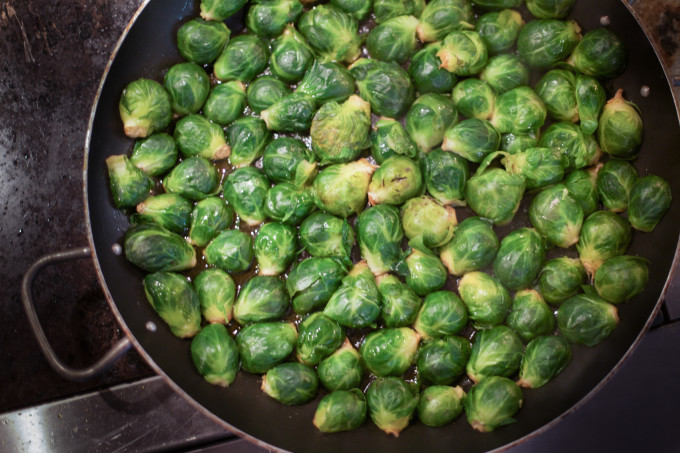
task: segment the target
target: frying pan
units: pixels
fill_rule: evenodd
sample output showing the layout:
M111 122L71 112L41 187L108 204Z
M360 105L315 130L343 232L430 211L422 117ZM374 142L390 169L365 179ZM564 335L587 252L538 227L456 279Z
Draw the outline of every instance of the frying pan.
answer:
M329 435L319 432L311 423L318 399L304 406L291 407L282 405L260 392L260 377L242 372L228 389L207 384L198 374L191 363L188 341L175 338L145 299L142 283L143 273L128 262L121 252L122 239L128 226L127 217L113 206L109 191L105 160L109 155L128 153L133 142L123 134L117 104L124 85L140 77L161 79L163 69L181 60L175 46L175 34L181 23L196 15L198 0L149 0L140 7L119 42L102 80L90 119L84 163L84 195L90 247L45 257L34 264L24 278L23 296L28 315L48 360L59 373L74 379L84 379L99 371L132 345L167 383L203 412L226 428L264 446L294 451L347 451L355 449L377 452L417 450L425 445L432 451L456 450L462 452L485 451L517 444L529 436L536 436L573 411L604 385L634 348L658 312L678 250L680 203L675 202L652 234L635 232L629 253L649 258L650 279L645 291L633 300L619 307L620 324L604 342L593 348L573 346L573 361L560 376L540 389L524 390L524 403L513 424L484 435L473 430L463 417L445 428L429 428L415 421L396 438L386 435L369 421L359 430ZM30 287L33 278L41 267L62 259L92 256L105 295L126 336L111 352L87 370L71 370L58 360L44 338L31 304ZM628 68L624 75L606 84L610 98L616 88L623 88L626 96L640 107L645 127L644 140L636 165L641 175L658 174L670 182L674 198L680 196L680 161L676 155L680 138L680 130L672 92L662 66L653 47L626 4L619 0L580 1L571 15L586 31L605 24L625 41L629 52ZM227 21L233 35L242 29L242 17L238 16Z

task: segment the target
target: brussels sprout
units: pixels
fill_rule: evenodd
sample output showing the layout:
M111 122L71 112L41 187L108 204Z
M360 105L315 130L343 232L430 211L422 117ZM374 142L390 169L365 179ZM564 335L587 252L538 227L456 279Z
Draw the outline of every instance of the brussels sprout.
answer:
M608 337L619 321L617 308L596 295L580 294L571 297L560 305L557 315L557 323L561 334L570 342L587 346L594 346Z
M247 3L247 0L200 0L200 13L201 17L208 21L223 21L237 12Z
M436 427L443 426L450 423L462 413L463 409L463 401L465 394L461 387L437 386L432 386L425 389L420 396L418 407L418 418L426 425Z
M401 64L408 60L415 51L417 43L416 30L419 26L419 22L417 18L413 16L398 16L385 21L378 25L369 32L366 41L366 47L371 58L389 62L394 62Z
M258 77L250 83L246 92L248 104L254 112L259 113L273 105L291 93L291 89L287 84L276 77L271 75L264 75Z
M615 304L623 303L633 298L642 292L647 284L649 275L647 266L648 262L646 259L634 256L622 255L607 259L597 270L594 275L593 283L598 295L608 302Z
M461 276L470 271L478 270L492 263L499 247L498 237L489 223L477 217L471 217L466 219L457 226L452 239L440 248L440 258L451 274L457 276Z
M485 44L479 33L469 30L455 31L448 34L442 41L440 50L436 54L440 59L442 63L441 67L459 76L470 76L479 73L487 63L488 59L488 52Z
M250 32L264 38L270 38L275 37L281 34L288 23L295 22L302 13L303 7L299 0L251 0L249 8L245 20L246 26Z
M515 88L529 84L529 69L517 56L510 54L502 54L490 58L487 65L480 74L480 78L486 82L494 89L496 93L500 94Z
M189 62L182 62L174 65L170 67L164 78L164 87L170 96L172 108L174 112L180 115L185 115L198 112L205 102L208 96L210 89L210 80L204 69L195 63Z
M173 138L169 135L165 133L156 133L144 139L135 142L130 158L130 161L138 168L151 176L158 176L164 174L176 164L178 155L178 150Z
M414 328L423 339L427 339L443 337L457 334L464 328L468 321L468 317L465 306L460 298L454 292L443 290L426 295L421 308L418 313L414 324Z
M502 225L510 222L518 209L525 190L525 179L518 175L513 175L504 170L497 168L486 169L481 165L476 174L469 179L465 187L466 200L470 208L481 217L488 219L497 225Z
M366 204L368 186L375 167L363 158L353 162L331 165L320 172L314 181L313 186L316 204L321 209L338 216L346 218L351 215L360 213L364 208Z
M575 86L575 93L581 130L586 134L590 134L594 133L598 126L598 119L606 103L606 94L603 88L595 78L590 77L578 74L576 77Z
M315 177L317 172L316 165L313 152L301 141L297 139L289 137L279 137L270 142L265 148L263 156L262 166L265 174L269 179L275 182L292 182L299 186L305 185Z
M629 200L629 194L638 176L637 169L631 164L624 160L618 159L613 159L606 162L599 170L597 174L596 181L597 192L604 207L614 212L622 212L627 209Z
M514 330L521 339L528 342L539 336L551 334L555 329L555 318L552 310L545 302L542 296L538 291L531 289L527 289L516 292L514 297L512 307L507 319L507 325Z
M631 102L624 99L620 88L614 97L608 101L604 107L599 119L598 128L598 140L603 151L614 157L624 158L629 159L634 157L637 152L642 141L642 135L643 125L637 106Z
M226 204L224 200L218 197L210 197L198 202L193 208L191 212L191 226L189 232L189 239L190 243L199 247L204 247L216 236L223 230L228 228L234 223L234 211L232 207Z
M324 308L323 313L343 326L350 328L357 328L375 326L375 322L380 314L381 301L375 278L364 260L355 265L351 271L342 280L342 284L333 294Z
M592 135L585 134L578 126L569 122L558 122L550 125L543 133L539 142L539 146L551 148L554 152L565 155L571 169L578 169L595 164L599 159L601 155L601 151L596 141Z
M318 5L301 16L297 24L299 30L309 43L317 52L323 62L336 61L351 63L360 56L363 36L358 33L358 23L355 18L332 5Z
M466 366L466 371L469 377L476 383L486 377L495 376L510 377L519 370L523 353L524 345L516 333L510 327L499 325L485 330L481 330L476 333L472 345L470 358Z
M312 147L321 165L326 165L332 163L345 163L356 159L364 149L370 146L371 115L370 114L370 104L356 95L352 95L342 104L332 101L327 102L317 111L312 120L310 132Z
M542 190L536 195L529 208L529 217L532 225L550 242L559 247L567 248L578 242L581 228L584 218L583 211L578 201L571 197L566 187L562 183Z
M451 151L459 155L472 162L480 163L487 155L499 149L500 142L500 134L489 121L476 118L469 118L461 122L446 130L441 148L445 151Z
M407 285L413 289L419 296L424 296L430 293L442 289L446 282L447 272L443 265L437 256L423 245L421 241L409 241L410 248L402 254L401 258L393 267L394 271L405 278Z
M343 343L345 339L345 333L343 328L336 322L320 312L315 312L300 323L296 349L296 356L298 360L306 365L313 366L318 364L323 359L337 350Z
M298 252L297 235L294 227L276 222L270 222L262 226L259 230L254 242L254 254L258 264L259 275L278 275L284 272L296 257Z
M499 324L504 320L511 306L511 298L506 288L495 278L483 272L477 271L473 271L465 274L458 282L458 290L462 300L467 308L469 318L472 322L473 326L478 329L490 328Z
M206 262L228 272L243 272L250 268L254 256L252 239L250 235L240 230L224 230L217 235L206 247L203 252Z
M438 247L446 243L452 238L457 221L454 208L448 206L444 206L429 196L423 196L409 199L403 206L401 210L401 219L405 234L407 238L412 239L418 237L422 238L423 244L427 247L433 248Z
M575 0L527 0L526 3L528 9L534 16L540 19L562 19L567 16L575 4Z
M318 385L318 379L315 370L301 363L291 362L281 364L269 369L262 378L262 383L261 388L264 393L284 404L291 405L299 405L310 401L316 396Z
M597 210L599 205L599 201L596 183L596 177L600 167L594 167L588 170L576 170L568 174L564 180L564 184L573 198L578 201L582 208L585 216L589 215Z
M421 300L413 290L403 283L395 276L388 274L384 274L376 278L376 280L382 301L382 305L380 317L386 327L390 328L397 327L404 327L412 325L415 320L421 305Z
M539 147L539 143L538 138L535 133L521 134L506 133L501 135L500 150L508 152L510 154L516 154L524 151L530 148L534 148Z
M376 426L388 434L398 436L401 431L406 428L416 409L419 397L415 384L409 383L397 377L378 378L378 379L371 383L366 392L366 396L369 414Z
M578 243L576 247L580 256L580 260L591 277L602 263L612 257L624 254L630 244L632 237L630 224L623 218L609 211L602 210L594 212L584 220Z
M335 258L321 258L312 257L303 260L291 269L286 280L286 287L291 298L294 311L298 314L305 314L324 306L341 284L346 271L342 263Z
M461 81L455 85L452 94L452 98L459 112L469 118L475 118L485 120L490 118L493 113L495 103L496 95L490 85L484 81L476 78L469 78Z
M525 178L527 189L535 189L545 187L560 182L564 177L564 172L566 165L566 158L549 148L529 148L521 152L505 155L502 162L508 172L512 174L517 174Z
M148 198L142 202L138 204L136 208L138 213L135 217L144 221L148 220L161 226L177 234L183 234L189 226L191 219L192 205L189 201L177 194L159 194Z
M249 82L266 68L269 58L269 52L266 45L261 39L256 36L247 34L242 34L231 39L217 59L214 64L214 74L216 78L222 81L237 80L245 83Z
M236 286L234 281L230 275L220 269L213 268L203 270L195 277L193 282L195 290L200 301L201 313L209 323L218 323L225 324L232 320L232 312L235 299L236 290Z
M333 101L342 102L355 92L356 88L354 78L348 69L340 64L330 62L324 63L315 60L310 69L305 73L304 77L297 87L296 92L310 96L319 103L324 103L328 101Z
M418 152L417 146L398 121L388 118L383 117L377 121L371 134L371 154L379 165L389 158L395 156L403 156L411 158L415 158Z
M423 180L421 170L419 164L407 157L396 156L386 159L382 164L374 173L370 182L367 194L370 205L385 204L399 205L415 196L423 193Z
M380 23L398 16L411 15L418 17L420 16L425 7L425 0L373 0L373 9L376 23Z
M409 109L406 116L406 130L419 147L421 151L428 152L433 148L441 143L444 138L444 133L457 122L458 116L456 108L451 99L442 95L434 93L426 93L415 100Z
M493 55L502 53L512 48L516 41L522 28L526 24L518 11L510 9L502 9L504 10L488 12L482 15L477 20L475 28L482 38L487 47L489 54Z
M495 10L507 8L516 8L522 5L522 0L472 0L472 4L473 3L482 8L487 9Z
M543 102L549 114L555 119L559 121L577 122L579 118L575 89L576 78L574 74L566 70L560 69L554 69L545 73L538 82L535 88L536 92Z
M493 268L496 278L507 288L511 290L517 290L526 288L534 281L540 270L545 259L545 252L546 246L541 236L535 229L523 227L512 231L501 241L499 249L493 261Z
M660 176L653 175L649 175L636 180L631 189L629 194L628 211L628 219L634 229L646 232L651 232L669 209L672 197L669 183Z
M547 113L546 108L538 95L530 88L526 86L521 86L508 91L499 95L496 99L492 116L490 120L492 125L501 133L509 133L520 134L531 133L543 126Z
M231 151L229 158L231 164L236 168L241 167L249 166L262 155L265 147L270 138L270 134L265 123L262 119L256 117L244 116L233 122L227 129L227 136Z
M240 367L238 352L235 341L230 337L226 327L221 324L209 324L202 329L192 340L190 349L192 360L198 372L207 382L227 388L235 379Z
M126 155L114 155L108 157L106 160L109 178L109 184L115 207L120 208L133 207L147 199L149 193L153 186L153 180L133 163Z
M196 257L194 248L185 241L183 237L152 223L141 223L130 227L125 234L124 245L125 257L134 265L148 272L169 271L180 271L190 269L196 265Z
M424 342L421 346L418 352L417 362L418 376L437 385L451 385L463 374L465 367L470 355L471 348L468 340L459 336L448 336Z
M466 160L456 154L438 149L436 149L422 156L422 162L425 181L428 193L437 200L443 204L451 204L455 206L466 206L464 188L470 173L468 164Z
M436 55L442 44L438 42L429 44L418 51L414 54L409 65L408 72L413 81L418 92L422 94L431 92L442 94L450 93L454 86L457 80L456 76L448 71L440 67L441 61Z
M223 159L229 156L231 151L229 146L226 142L224 132L219 125L211 122L205 117L199 114L190 114L180 119L176 124L174 132L174 138L181 153L186 157L199 156L206 159L218 160Z
M382 377L403 375L415 362L420 336L413 330L407 327L399 328L385 328L369 333L363 341L359 349L362 359L368 370L377 376Z
M234 170L227 176L223 185L224 189L224 196L237 213L241 221L248 225L253 226L260 224L265 220L266 216L264 212L264 204L270 184L266 177L260 170L253 167L245 167Z
M347 220L339 218L323 212L317 212L310 215L301 223L299 231L300 241L304 250L313 256L320 257L335 257L339 258L346 263L351 263L351 250L355 240L355 235L351 226Z
M613 78L621 74L625 68L627 57L627 52L624 44L616 34L604 28L597 28L586 33L568 58L567 62L575 67L580 73L600 79L609 78Z
M260 116L265 122L269 130L289 132L306 132L310 128L316 109L316 102L310 96L296 92L293 92L276 102L266 109L260 112Z
M203 113L209 120L222 126L226 126L241 116L244 110L246 103L246 89L244 84L239 81L230 81L213 86L203 107Z
M288 225L298 225L315 208L313 195L310 188L306 188L298 189L293 183L285 182L272 186L267 193L264 208L265 214L270 218Z
M270 68L273 75L286 82L296 82L301 80L315 61L313 53L309 45L304 38L295 28L292 24L288 24L280 36L271 43L272 51L270 57Z
M432 0L424 8L420 18L417 32L420 41L424 43L434 41L439 41L445 38L446 35L454 31L466 29L473 29L475 20L473 11L470 3L466 0Z
M352 16L359 21L363 20L371 11L372 7L372 0L331 0L330 4L340 9L346 13Z
M559 257L548 261L539 273L537 288L546 301L552 304L557 305L577 293L586 281L587 274L583 265L579 259L564 257Z
M248 325L239 331L235 338L242 364L244 370L251 373L262 374L284 361L294 349L297 339L297 331L294 324L281 322L263 322Z
M561 336L551 335L538 337L529 342L526 348L520 369L518 384L520 387L531 388L540 388L563 371L571 360L572 355L570 343Z
M356 388L349 390L337 390L323 397L320 401L314 416L313 423L321 432L328 433L332 433L351 430L359 428L364 422L366 418L367 408L365 397L361 390Z
M501 426L517 421L511 417L520 409L522 402L522 392L518 385L513 381L507 378L498 376L492 376L482 380L471 388L464 400L464 409L469 423L476 430L482 432L490 432Z
M519 55L532 69L546 69L565 59L574 50L581 39L581 30L578 24L572 20L568 21L548 19L530 21L521 29L517 41L517 47Z
M173 334L180 338L187 338L192 337L200 331L201 318L200 303L197 295L190 283L184 276L170 272L155 272L144 277L143 282L144 290L148 301L161 318L165 321Z
M160 84L153 80L141 78L130 83L124 88L119 103L119 113L124 126L125 135L132 138L144 138L161 131L169 125L172 118L172 109L170 96Z
M357 237L362 256L366 261L372 272L376 275L381 275L389 271L399 259L401 252L401 244L403 237L403 231L398 210L394 207L387 205L379 205L369 208L359 215L356 223Z
M183 24L177 32L177 46L181 56L186 60L201 65L211 63L216 60L226 44L229 40L231 32L223 21L207 21L201 18L194 18Z
M318 377L323 386L331 392L339 390L348 390L359 386L364 372L360 354L351 344L346 338L343 345L338 349L320 362L317 368Z
M407 72L395 63L391 63L361 58L349 67L350 71L355 80L361 97L368 101L374 114L394 118L400 117L410 106L414 97L414 89L410 78Z

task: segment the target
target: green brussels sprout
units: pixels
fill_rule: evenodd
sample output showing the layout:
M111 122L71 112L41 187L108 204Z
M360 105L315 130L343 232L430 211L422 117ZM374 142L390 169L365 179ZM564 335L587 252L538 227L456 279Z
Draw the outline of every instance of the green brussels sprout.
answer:
M418 352L417 362L418 376L436 385L451 385L462 375L465 370L465 366L469 358L471 350L469 342L466 338L452 335L425 341L421 346Z
M446 270L437 256L423 245L421 241L409 241L409 249L403 253L401 258L393 267L394 271L405 278L407 285L413 289L420 296L424 296L432 292L442 289L446 282L447 274Z
M186 60L201 65L211 63L216 60L226 44L229 40L231 32L223 21L207 21L201 18L194 18L183 24L177 32L177 45L180 55Z
M536 278L545 260L545 254L546 246L542 237L535 229L523 227L512 231L503 238L493 262L494 275L508 290L517 290L527 288Z
M521 6L523 0L472 0L472 4L473 3L480 7L484 9L497 10L499 9L514 8Z
M335 352L343 343L346 337L344 330L338 323L320 312L316 312L304 319L300 325L296 348L296 356L299 361L306 365L311 366L317 365L323 359Z
M308 131L312 123L312 119L316 111L316 103L312 97L296 92L287 95L266 109L260 112L260 116L265 122L269 130L288 132L304 132Z
M324 396L319 403L314 416L313 423L321 432L328 433L333 433L357 429L363 424L366 418L367 408L365 397L363 393L360 389L355 388L348 390L338 390Z
M577 293L586 282L587 273L583 265L579 259L566 257L559 257L548 261L541 270L538 279L537 289L547 302L557 305Z
M561 183L542 190L536 195L529 208L529 217L532 225L550 242L558 247L567 248L577 243L584 218L583 211L578 201L571 197L566 187Z
M646 259L634 256L622 255L607 259L597 270L594 275L593 283L598 295L608 302L615 304L619 304L627 301L633 298L642 292L647 284L649 275L647 266L648 262Z
M573 65L580 73L600 79L613 78L621 74L625 69L627 57L627 52L624 44L620 38L614 33L604 28L597 28L586 33L568 58L567 63Z
M402 376L415 362L420 337L413 329L406 327L399 328L385 328L369 333L363 341L359 349L363 362L369 371L378 377Z
M539 141L537 135L534 133L520 134L506 133L501 135L500 150L505 151L511 154L515 154L530 148L534 148L539 147Z
M458 120L458 116L456 108L452 100L448 97L435 93L426 93L415 100L406 115L406 130L410 136L416 143L422 152L428 152L433 148L441 144L444 137L445 132L451 128Z
M649 232L653 231L657 224L669 209L672 198L670 186L666 180L659 176L653 175L638 178L632 187L629 194L628 211L628 219L632 227L640 231Z
M124 126L125 135L132 138L144 138L161 131L169 125L172 118L172 107L170 97L161 84L153 80L141 78L130 83L123 90L119 103L119 113Z
M312 147L321 165L325 165L333 163L345 163L356 159L364 149L370 146L371 117L370 110L370 104L356 95L352 95L342 104L332 101L325 103L315 114L311 123L310 134Z
M309 43L317 52L323 62L334 61L350 63L356 60L360 56L363 36L358 33L358 23L355 18L332 5L320 5L302 14L297 23L299 30Z
M206 247L203 252L206 262L228 272L242 272L248 270L251 266L254 255L252 239L250 235L240 230L224 230L217 235Z
M163 174L176 165L178 154L177 147L172 137L165 133L156 133L144 139L138 140L135 143L129 160L138 168L151 176L158 176Z
M217 197L210 197L196 203L191 212L191 224L189 232L189 239L190 243L199 247L204 247L223 230L227 229L233 224L235 215L232 207L227 204L224 199Z
M525 178L527 189L533 189L542 188L562 181L564 177L564 172L566 165L566 158L549 148L529 148L523 151L513 154L505 154L502 163L507 171L512 174L517 174Z
M272 49L269 65L273 75L286 82L296 82L302 79L315 61L313 52L309 45L304 38L295 28L292 24L288 24L281 35L273 41L271 45Z
M529 21L520 31L517 41L517 47L519 55L533 69L547 69L568 57L577 46L582 37L579 25L573 20L568 21L549 19Z
M423 166L424 178L428 193L442 204L450 204L456 206L466 206L464 188L470 174L469 166L467 160L453 153L444 151L439 148L428 153L423 156L421 162Z
M298 186L302 186L313 180L317 172L314 154L302 141L291 137L279 137L270 142L264 149L262 165L265 174L272 182L293 182Z
M609 211L604 210L595 212L584 220L577 246L580 258L589 276L593 276L599 266L605 261L612 257L624 254L630 244L632 237L631 227L627 220Z
M557 314L557 324L561 334L570 342L587 346L593 346L606 339L617 325L619 320L617 308L595 294L579 294L569 298L560 305Z
M293 183L285 182L272 186L267 193L264 206L264 212L270 218L288 225L299 225L315 207L313 195L310 188L305 188L299 189Z
M233 15L241 9L247 2L247 0L200 0L200 13L201 17L208 21L222 21Z
M411 105L414 97L414 89L410 78L407 72L395 63L361 58L351 65L349 69L356 82L361 97L371 105L371 111L377 115L393 118L397 118L404 114Z
M384 274L376 278L376 279L382 302L380 317L386 327L390 328L411 326L415 320L421 305L421 300L414 291L396 277L389 274Z
M523 177L511 174L500 168L487 168L481 164L476 174L469 179L465 187L466 200L471 210L481 217L488 219L496 225L502 225L510 222L518 209L523 196L526 184Z
M120 208L133 207L147 199L149 193L153 186L153 180L145 173L140 169L134 165L130 158L125 155L115 155L107 157L106 162L109 178L109 184L115 207Z
M427 295L418 313L414 324L414 328L421 337L426 340L433 338L438 338L458 334L467 325L468 317L465 306L460 298L453 291L442 290Z
M517 421L511 417L520 409L522 402L522 391L515 382L507 378L499 376L492 376L484 379L470 389L464 400L464 411L471 426L476 430L482 432L490 432L501 426Z
M435 248L447 243L453 236L455 227L457 224L455 209L449 206L444 206L434 199L428 196L422 196L410 199L401 207L401 219L404 232L407 238L412 239L418 237L422 238L422 242L426 247Z
M259 275L281 275L297 256L298 251L297 236L295 228L291 226L276 222L272 222L262 225L254 241L254 254L258 264Z
M498 325L504 321L511 306L511 299L507 289L503 286L499 280L481 271L472 271L465 274L458 282L458 290L468 312L468 316L475 328L482 329L493 327Z
M330 4L336 7L355 18L356 20L360 21L364 19L371 11L372 7L372 0L331 0Z
M597 142L592 135L585 134L582 129L570 122L559 122L552 124L543 132L539 141L539 146L550 148L555 152L565 156L571 169L580 169L595 164L599 159L602 154Z
M597 210L599 205L599 200L597 190L596 181L597 171L599 171L599 167L594 167L587 170L576 170L568 174L564 180L564 184L567 188L571 196L578 201L581 206L586 217Z
M364 371L360 354L352 345L347 338L341 347L320 362L317 368L318 377L322 385L328 390L332 392L339 390L349 390L360 386Z
M629 159L634 157L637 152L642 141L643 124L637 106L631 102L624 99L620 88L614 97L607 102L599 118L598 129L598 140L603 151L611 156L620 158Z
M209 77L203 68L195 63L191 62L183 62L171 66L164 77L164 87L170 96L172 108L174 112L180 115L185 115L195 113L199 111L207 99L210 88L210 81Z
M262 383L261 388L263 392L281 403L288 405L300 405L309 402L316 396L318 385L318 378L314 369L301 363L293 362L290 362L281 364L269 369L262 378Z
M472 30L464 30L450 32L442 41L440 50L435 54L440 59L442 63L441 67L459 76L469 76L477 74L486 66L488 59L488 52L486 46L480 34Z
M323 258L311 257L300 262L291 269L286 280L286 287L291 298L294 311L298 314L306 314L320 308L323 308L334 293L340 287L343 278L346 274L346 270L342 263L336 258Z
M287 84L276 77L271 75L263 75L258 77L249 84L246 92L248 104L254 112L259 113L273 105L291 93L291 89Z
M287 24L295 22L302 13L303 9L302 3L298 0L252 0L245 18L245 22L247 27L250 32L264 38L272 38L280 35L284 30Z
M399 156L395 156L387 159L382 164L374 173L370 182L367 194L370 205L385 204L399 205L413 197L423 193L423 180L420 165L407 157Z
M528 9L534 16L540 19L562 19L567 16L575 4L575 0L527 0L526 3Z
M461 387L437 386L430 386L421 393L418 406L418 418L427 426L437 427L447 425L457 418L463 412L463 402L465 394Z
M424 43L434 41L439 41L443 39L451 32L466 29L473 29L475 20L474 13L470 3L466 0L432 0L426 5L421 14L417 31L420 41Z
M605 208L613 212L622 212L627 209L629 201L629 194L631 189L638 177L637 169L627 161L619 159L613 159L606 162L599 170L596 177L596 185L599 198Z
M227 388L235 379L240 367L237 345L228 332L226 327L221 324L208 324L192 339L190 348L192 360L198 372L207 382Z
M236 292L236 285L232 277L221 269L213 268L201 271L193 280L194 287L199 299L201 308L201 312L205 319L210 323L215 323L226 324L231 321Z
M511 309L507 319L507 325L514 330L521 339L528 342L542 335L548 335L555 331L556 326L553 311L545 302L541 294L537 291L533 289L525 289L515 293Z
M543 126L547 113L547 111L541 99L530 87L525 86L521 86L510 90L497 96L492 116L490 120L492 125L501 133L525 134L534 132Z
M328 101L335 101L340 102L345 101L348 97L354 93L356 89L354 77L347 68L340 64L330 62L322 63L316 59L296 88L296 92L310 96L319 103L324 103Z
M240 117L245 108L246 102L246 89L244 84L239 81L230 81L213 86L203 107L203 113L209 120L222 126L228 125Z
M180 338L190 338L197 334L201 328L201 315L199 299L191 284L184 276L170 272L155 272L145 276L143 280L144 290L148 301L161 318L165 321L173 334Z
M559 121L577 122L579 118L579 115L575 89L576 77L572 72L561 69L554 69L545 73L538 82L535 88L536 92L543 102L547 110L551 117Z
M258 225L264 221L266 217L264 210L265 201L270 185L265 175L259 169L252 167L243 167L233 171L226 177L223 185L224 189L224 196L233 208L241 221L248 225L253 226Z
M516 55L508 54L504 54L490 57L488 63L479 75L480 79L486 82L499 94L521 86L525 86L529 84L529 69Z
M486 120L475 118L469 118L461 122L446 130L441 148L442 150L453 152L472 162L480 163L487 155L499 149L500 144L500 134L490 122Z
M369 55L374 59L402 64L408 60L415 51L417 43L416 30L419 26L419 22L417 18L413 16L398 16L382 22L371 30L367 35L366 46Z
M149 197L145 200L137 205L136 209L138 214L136 219L148 220L161 226L177 234L183 234L189 226L191 221L192 203L179 195L175 194L164 194L166 193Z
M317 207L334 215L346 218L353 214L358 214L366 207L367 191L375 167L363 158L359 160L347 163L328 166L320 172L314 181L313 186Z
M395 156L405 156L413 159L416 158L418 151L417 145L399 122L393 119L381 117L374 125L374 129L371 133L371 154L379 165L389 158Z
M373 9L376 23L380 23L398 16L411 15L418 17L420 16L425 7L425 0L373 0Z
M440 48L442 43L436 42L427 45L414 54L409 65L408 72L413 81L418 92L422 94L431 92L435 93L444 94L450 93L456 83L457 79L455 75L440 67L441 61L436 55Z
M381 275L387 272L396 264L400 257L403 234L398 208L387 205L378 205L369 208L360 214L357 219L356 226L358 244L362 255L372 272L376 275Z
M593 134L596 130L598 126L598 120L606 103L606 94L601 84L594 78L580 74L576 76L575 87L575 93L581 130L586 134Z
M199 156L206 159L216 160L220 160L229 156L231 151L229 146L226 141L224 133L220 125L210 122L205 116L198 114L189 114L178 121L175 126L174 137L178 147L183 156L188 157Z
M372 382L366 391L366 396L369 415L377 427L386 433L398 436L401 431L407 427L417 407L419 398L416 386L397 377L379 378Z
M523 354L524 346L520 338L511 328L504 325L498 325L485 330L478 331L473 340L470 357L466 367L466 372L473 382L477 383L484 378L494 376L510 377L519 370Z
M270 138L270 134L264 121L256 117L244 116L231 123L227 129L227 138L231 149L231 153L229 157L230 163L236 168L248 166L262 156L265 147Z
M297 331L294 323L276 322L262 322L248 325L241 329L235 338L243 369L249 373L260 374L266 373L270 369L285 361L294 349L297 341Z
M461 276L468 272L478 270L492 263L499 247L499 240L491 225L478 217L469 217L459 224L454 231L453 238L440 248L440 258L451 274L457 276Z
M134 265L148 272L169 271L181 271L190 269L196 265L196 256L194 248L181 236L152 223L143 223L130 227L125 234L124 245L125 257Z
M467 78L456 84L452 93L452 99L458 111L465 116L469 118L475 118L483 120L489 119L493 113L496 97L495 93L489 84L482 80L475 78Z
M499 11L494 11L488 12L480 16L477 20L475 28L482 38L486 45L490 55L500 54L511 49L517 40L520 32L525 23L521 15L518 11L511 9L504 9Z
M216 78L222 81L237 80L245 83L249 82L266 68L269 58L269 52L267 46L261 39L254 35L247 34L243 34L232 38L214 63L213 71Z
M355 265L349 273L342 279L342 283L329 299L322 313L344 326L350 328L357 328L374 326L381 309L380 296L374 276L369 269L365 261L361 261Z
M320 257L336 257L340 259L345 263L351 263L351 250L355 240L355 235L351 226L348 221L323 212L315 212L307 217L300 225L299 231L300 241L304 250L313 256Z
M525 388L540 388L563 371L572 359L571 347L568 341L560 336L550 335L538 337L529 342L526 348L520 369L518 385Z

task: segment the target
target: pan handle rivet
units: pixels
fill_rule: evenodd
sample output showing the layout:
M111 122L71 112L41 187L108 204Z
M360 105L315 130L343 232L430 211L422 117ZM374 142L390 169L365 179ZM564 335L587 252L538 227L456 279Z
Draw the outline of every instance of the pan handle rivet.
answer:
M646 85L643 85L640 90L640 94L644 97L648 97L650 93L650 87Z
M148 321L145 326L148 331L152 332L156 332L157 330L157 326L154 322L150 321Z
M117 243L115 243L111 248L114 254L118 256L120 256L121 255L123 250L122 249L121 245Z
M600 24L603 26L605 26L609 25L611 21L610 20L609 16L604 15L606 16L601 16L600 20Z

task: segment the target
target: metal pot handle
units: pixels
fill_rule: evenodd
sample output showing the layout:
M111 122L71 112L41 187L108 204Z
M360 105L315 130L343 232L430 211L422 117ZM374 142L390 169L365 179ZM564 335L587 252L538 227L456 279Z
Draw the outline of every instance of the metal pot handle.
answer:
M33 332L44 355L51 367L61 376L71 381L82 382L93 378L107 369L131 348L131 342L128 337L122 338L101 358L91 366L81 369L72 368L62 362L52 348L40 324L35 308L32 295L32 285L35 277L45 266L71 260L92 257L90 247L84 247L45 255L32 264L24 276L22 282L22 296L24 308L27 315Z

